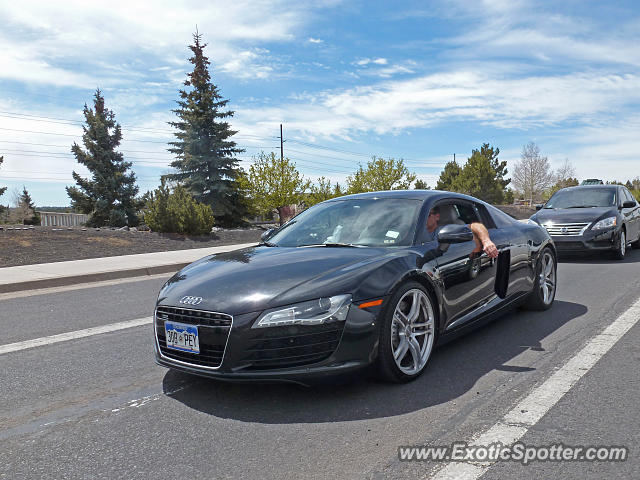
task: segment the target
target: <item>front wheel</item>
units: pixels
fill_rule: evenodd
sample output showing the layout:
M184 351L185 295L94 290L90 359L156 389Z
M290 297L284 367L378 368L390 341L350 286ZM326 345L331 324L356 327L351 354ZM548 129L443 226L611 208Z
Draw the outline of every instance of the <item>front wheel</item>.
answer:
M626 250L626 233L624 227L620 232L617 246L614 248L613 253L615 259L622 260L625 258Z
M547 247L541 252L538 262L535 275L534 287L527 300L525 307L534 310L546 310L550 308L554 301L556 292L557 270L557 260L551 248Z
M436 323L435 303L430 295L422 285L416 282L408 282L402 286L392 295L381 324L380 342L377 362L380 375L386 380L399 383L410 381L418 377L424 370L432 351L435 341L437 328Z

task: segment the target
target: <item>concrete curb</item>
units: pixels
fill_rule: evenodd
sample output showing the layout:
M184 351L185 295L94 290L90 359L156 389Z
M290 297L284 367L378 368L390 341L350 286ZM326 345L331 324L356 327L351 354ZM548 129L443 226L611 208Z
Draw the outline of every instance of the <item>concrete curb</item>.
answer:
M0 293L6 293L95 282L140 276L148 276L166 273L173 273L187 265L199 259L212 254L235 250L256 245L252 244L239 244L199 249L173 251L99 258L74 261L0 268Z

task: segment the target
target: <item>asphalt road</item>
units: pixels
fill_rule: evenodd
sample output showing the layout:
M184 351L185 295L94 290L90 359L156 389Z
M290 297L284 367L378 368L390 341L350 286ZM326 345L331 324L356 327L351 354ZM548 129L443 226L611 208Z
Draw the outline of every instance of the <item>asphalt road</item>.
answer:
M466 440L487 429L629 307L640 295L639 282L640 250L630 250L624 263L598 257L561 260L558 272L559 289L554 307L548 312L515 311L485 327L434 352L426 373L408 385L390 385L362 377L335 384L308 388L291 385L240 385L219 383L166 370L154 364L152 324L1 354L0 362L0 478L304 478L427 478L442 465L431 462L399 462L396 451L400 445L443 445ZM640 478L640 421L637 414L640 356L640 326L633 327L521 440L530 445L627 445L631 456L625 463L539 462L526 466L511 462L497 463L482 478ZM162 277L31 295L0 295L0 345L150 316Z

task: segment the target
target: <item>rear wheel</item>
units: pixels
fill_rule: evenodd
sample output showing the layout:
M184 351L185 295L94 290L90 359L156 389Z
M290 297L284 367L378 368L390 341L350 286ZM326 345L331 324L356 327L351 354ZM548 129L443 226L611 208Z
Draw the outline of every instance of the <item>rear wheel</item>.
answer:
M631 243L631 246L635 249L640 249L640 232L638 238L636 241L635 241Z
M377 363L379 374L386 380L399 383L410 381L418 377L424 370L434 346L436 335L436 322L435 303L430 295L422 285L416 282L408 282L400 287L392 296L390 300L381 324L380 342Z
M551 307L555 299L557 275L557 260L552 250L547 246L541 253L537 265L535 277L534 288L526 302L524 307L534 310L545 310Z
M613 251L614 258L619 260L623 260L625 256L626 252L626 233L624 228L622 228L619 235L618 242L616 246Z

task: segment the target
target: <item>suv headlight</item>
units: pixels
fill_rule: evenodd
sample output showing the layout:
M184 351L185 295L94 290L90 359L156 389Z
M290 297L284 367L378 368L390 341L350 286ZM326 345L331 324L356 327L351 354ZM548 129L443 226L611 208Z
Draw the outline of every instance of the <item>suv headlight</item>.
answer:
M351 294L316 299L266 311L261 316L254 324L252 328L260 328L276 326L299 325L314 325L341 321L345 321L351 302Z
M592 230L601 229L612 227L616 226L617 222L617 217L613 216L614 217L609 217L601 220L596 223L592 228Z

